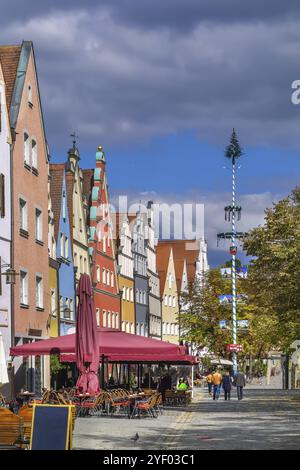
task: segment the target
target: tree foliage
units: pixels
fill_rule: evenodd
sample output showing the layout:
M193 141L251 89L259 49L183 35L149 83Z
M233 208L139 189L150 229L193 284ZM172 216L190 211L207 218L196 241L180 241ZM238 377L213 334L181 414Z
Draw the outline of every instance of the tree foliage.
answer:
M231 293L231 282L230 278L222 278L220 269L212 269L206 273L204 281L204 287L200 285L199 281L189 285L189 291L182 297L183 306L180 316L181 335L187 340L193 342L200 348L208 347L211 352L220 355L225 355L226 349L226 344L232 343L232 328L228 329L220 328L220 321L225 320L230 327L232 316L231 304L221 306L219 296ZM242 280L237 280L237 293L243 293ZM244 307L240 306L240 318L244 318L243 313Z
M300 338L300 194L300 188L296 188L290 196L280 201L265 211L265 224L250 231L244 245L247 255L254 257L249 266L247 283L246 287L249 298L249 309L252 318L251 335L253 343L257 344L261 349L276 348L287 351L292 341Z

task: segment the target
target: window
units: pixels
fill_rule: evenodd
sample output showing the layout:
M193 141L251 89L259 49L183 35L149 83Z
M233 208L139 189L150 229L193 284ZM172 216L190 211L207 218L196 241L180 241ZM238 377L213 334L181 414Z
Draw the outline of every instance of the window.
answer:
M117 312L115 315L115 328L118 329L119 329L119 315Z
M53 289L51 289L51 312L52 316L56 317L57 316L56 313L57 313L56 306L56 291Z
M125 331L125 321L122 321L122 331Z
M84 258L84 272L87 273L87 260L88 259Z
M139 323L136 323L136 335L140 335L140 327Z
M24 270L20 270L20 303L24 305L28 305L28 272Z
M173 296L173 307L176 307L176 298L177 297Z
M79 222L80 233L81 232L83 231L82 224L82 220L80 217Z
M111 286L114 287L114 274L115 273L111 272Z
M140 290L136 289L136 302L139 303L139 291Z
M67 236L65 236L64 245L64 256L67 260L69 257L69 241Z
M36 275L36 307L39 308L43 308L43 280L41 275Z
M166 325L164 321L163 324L162 330L163 334L166 334Z
M19 201L20 220L20 228L25 231L27 231L28 226L27 223L27 202L23 199L20 198Z
M108 269L106 272L106 279L107 285L110 285L110 272Z
M122 299L125 300L126 300L126 289L127 288L123 287L122 295Z
M130 288L130 301L133 302L134 301L133 296L133 290L134 289Z
M24 163L29 166L30 164L30 155L29 140L29 136L25 131L24 133Z
M131 334L134 334L134 324L132 321L131 326Z
M41 241L43 240L43 227L42 212L41 210L36 208L35 211L36 232L35 237L36 235L36 240Z
M126 332L129 333L130 331L129 322L126 322Z
M129 301L130 301L130 291L129 287L126 287L126 300Z
M100 274L100 268L101 267L97 266L97 282L100 282L101 278L100 280L101 275Z
M110 329L111 327L111 312L108 312L107 315L107 325Z
M102 273L102 280L103 284L106 284L106 272L105 268L103 268Z
M5 217L5 178L4 174L0 174L0 217L3 218ZM0 110L1 112L1 107Z
M164 300L164 305L167 306L168 304L168 297L169 296L165 295Z
M173 296L169 295L169 307L173 306L172 305L172 297Z
M112 328L115 328L115 314L113 313L111 314L112 320Z
M32 167L36 169L37 169L37 145L35 140L32 140L31 143L31 155Z
M66 193L64 189L63 193L62 204L62 216L65 223L66 220Z
M142 322L140 332L141 332L141 336L145 336L145 332L144 325Z
M80 254L80 273L83 273L83 258Z
M28 104L32 106L32 88L30 84L28 86Z
M99 308L96 308L96 320L97 326L100 326L100 312Z
M107 325L107 315L105 310L103 310L103 326L106 327Z
M60 235L60 257L64 258L64 236L61 232Z
M103 251L105 254L106 250L106 238L107 237L103 236Z

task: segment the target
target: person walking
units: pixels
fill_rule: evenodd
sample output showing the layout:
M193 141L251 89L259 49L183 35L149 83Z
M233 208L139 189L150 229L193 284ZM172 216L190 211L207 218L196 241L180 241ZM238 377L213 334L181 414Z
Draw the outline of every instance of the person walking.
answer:
M230 376L229 371L226 371L222 379L222 387L224 391L224 396L225 400L230 400L231 389L232 381Z
M212 375L213 393L213 400L217 400L219 399L221 386L222 380L222 376L218 370L216 370Z
M243 388L245 387L246 383L244 374L241 372L239 372L235 375L234 380L234 385L236 386L237 390L238 401L243 399Z
M209 396L213 395L212 394L212 375L210 371L206 377L206 381L207 383Z

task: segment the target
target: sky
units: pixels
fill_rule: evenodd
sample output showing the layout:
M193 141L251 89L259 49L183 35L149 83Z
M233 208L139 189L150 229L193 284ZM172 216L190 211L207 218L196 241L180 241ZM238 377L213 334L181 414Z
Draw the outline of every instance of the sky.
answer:
M77 132L82 168L94 167L96 146L102 145L106 155L110 195L114 198L119 194L128 194L132 200L148 199L170 203L205 203L205 236L208 242L209 264L215 265L228 259L228 244L217 245L216 233L230 229L224 219L224 206L230 203L231 182L224 151L234 126L244 151L237 177L238 202L243 206L242 220L238 227L241 232L263 223L265 208L286 195L299 183L300 159L300 141L299 136L300 106L291 103L292 82L300 78L299 54L300 48L300 2L275 0L244 2L237 0L112 0L16 1L0 0L0 44L17 44L23 40L33 40L47 137L53 162L65 161L73 130Z

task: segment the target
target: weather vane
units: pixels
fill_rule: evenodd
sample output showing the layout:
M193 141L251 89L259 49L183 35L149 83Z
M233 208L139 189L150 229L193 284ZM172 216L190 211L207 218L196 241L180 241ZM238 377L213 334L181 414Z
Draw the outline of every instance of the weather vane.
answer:
M74 151L76 147L76 139L80 138L79 137L78 134L77 136L74 130L73 134L70 134L71 137L73 137L73 147Z

